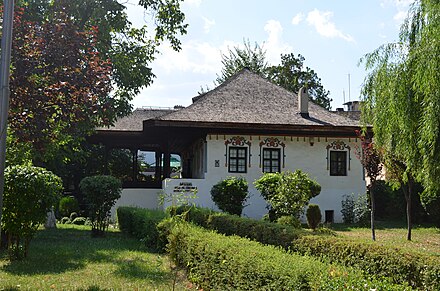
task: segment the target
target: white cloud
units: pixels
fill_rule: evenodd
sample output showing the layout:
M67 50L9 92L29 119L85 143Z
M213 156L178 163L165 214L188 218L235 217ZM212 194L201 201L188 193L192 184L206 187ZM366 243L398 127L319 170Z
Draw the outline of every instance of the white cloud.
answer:
M399 11L398 13L394 15L393 19L394 19L396 23L401 24L405 19L407 15L407 12L405 11Z
M215 20L211 20L205 17L202 17L203 21L204 21L204 25L203 28L205 33L209 33L212 26L215 25Z
M415 0L383 0L380 4L382 8L384 8L388 6L390 6L394 7L397 11L393 18L397 26L400 26L406 17L410 6L414 1Z
M354 42L353 37L348 34L344 34L341 30L337 29L334 23L330 21L333 16L333 12L328 11L322 12L316 9L308 13L307 20L308 24L314 26L317 32L321 35L328 38L341 38L349 42Z
M269 20L264 27L264 30L268 33L268 37L264 44L263 48L266 50L266 57L269 64L276 64L280 62L280 55L287 53L292 51L292 47L285 43L282 38L282 33L283 29L280 22L275 20Z
M294 25L298 25L304 18L304 14L303 13L299 13L295 15L292 19L291 23Z

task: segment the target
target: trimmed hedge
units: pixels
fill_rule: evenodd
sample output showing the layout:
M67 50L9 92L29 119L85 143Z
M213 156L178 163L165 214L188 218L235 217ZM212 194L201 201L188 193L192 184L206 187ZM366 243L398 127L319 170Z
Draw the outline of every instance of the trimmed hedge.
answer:
M323 259L326 261L334 262L362 270L367 274L383 277L388 277L395 283L409 283L412 287L424 290L440 290L440 260L436 258L425 256L419 254L404 252L399 249L395 248L386 247L375 244L358 243L331 237L304 236L298 239L294 242L293 250L304 255L309 255Z
M156 210L146 209L134 207L118 207L116 212L118 225L121 232L126 233L139 239L148 247L154 248L154 249L158 248L158 244L159 234L157 230L157 224L168 216L164 211L160 210Z
M187 270L189 280L195 283L204 290L343 290L347 289L360 290L368 290L377 288L381 290L411 290L403 285L394 285L384 280L366 280L361 273L348 268L325 264L310 257L287 253L281 249L271 246L264 246L256 242L235 236L227 237L184 222L173 222L169 220L161 224L160 229L169 235L168 251L173 260Z
M280 246L287 249L292 245L293 241L308 233L301 229L299 229L289 225L285 225L247 218L240 217L224 213L215 212L212 210L204 208L190 207L177 207L170 210L170 215L185 213L185 220L208 229L216 230L218 232L227 235L236 235L248 238L264 244L268 244L276 246Z

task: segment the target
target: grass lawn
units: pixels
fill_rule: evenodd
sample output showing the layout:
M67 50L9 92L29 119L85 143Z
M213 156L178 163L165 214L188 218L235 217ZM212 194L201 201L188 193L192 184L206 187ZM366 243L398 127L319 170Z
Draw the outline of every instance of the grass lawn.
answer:
M412 232L412 241L406 241L407 232L406 225L395 223L385 223L377 222L376 229L376 241L375 243L390 246L397 247L407 251L416 252L437 256L440 258L440 229L435 227L430 227L414 226ZM348 226L341 224L335 224L332 228L336 231L339 236L352 240L370 243L374 243L371 241L371 229L368 227L360 227Z
M0 290L20 290L24 289L57 290L103 290L107 289L130 290L173 290L173 280L177 277L176 290L184 290L188 283L182 274L172 271L170 262L167 256L149 252L143 248L138 240L127 237L117 231L112 231L104 238L90 238L90 228L81 226L69 225L58 225L58 229L39 231L30 246L29 257L22 261L9 262L2 253L0 259Z

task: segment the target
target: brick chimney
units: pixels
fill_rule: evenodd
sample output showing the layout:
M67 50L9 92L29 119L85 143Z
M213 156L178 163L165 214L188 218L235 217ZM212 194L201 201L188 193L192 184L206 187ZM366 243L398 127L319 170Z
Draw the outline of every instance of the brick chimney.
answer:
M307 88L305 87L301 87L298 93L298 112L302 117L307 118L309 117L309 113L308 108L309 97L307 92Z

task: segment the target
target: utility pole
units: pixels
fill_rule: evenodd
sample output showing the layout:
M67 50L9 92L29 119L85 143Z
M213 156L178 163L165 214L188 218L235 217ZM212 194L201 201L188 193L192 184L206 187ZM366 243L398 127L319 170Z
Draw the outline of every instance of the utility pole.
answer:
M0 77L0 243L1 241L1 227L3 204L3 197L5 181L5 174L6 146L7 125L9 106L9 99L10 91L9 87L10 67L12 40L14 5L14 0L4 0L2 36L1 43Z

